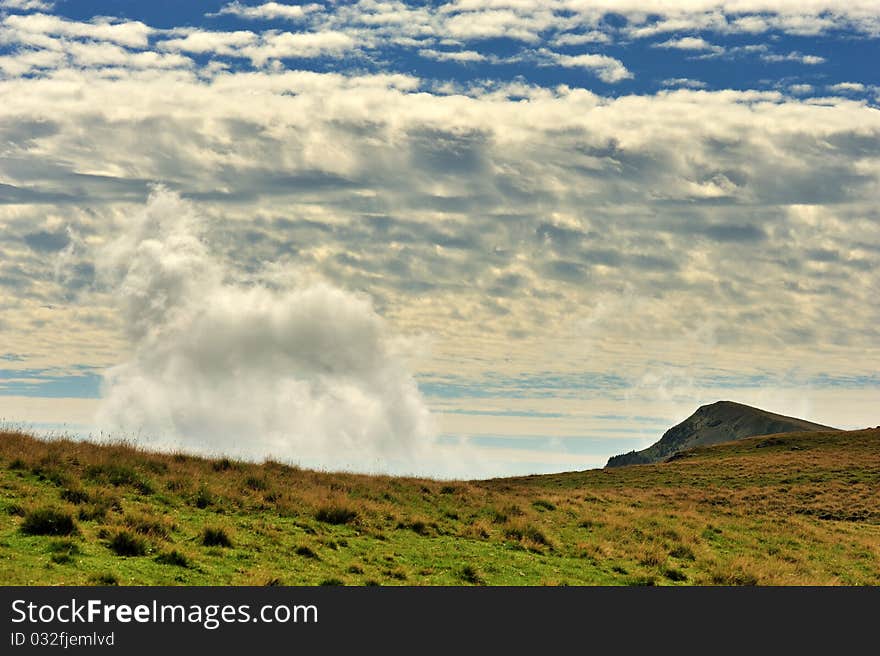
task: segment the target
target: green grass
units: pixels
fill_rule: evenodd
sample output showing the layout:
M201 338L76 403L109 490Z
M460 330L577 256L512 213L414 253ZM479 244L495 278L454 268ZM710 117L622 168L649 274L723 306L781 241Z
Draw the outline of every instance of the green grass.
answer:
M256 464L141 451L128 445L39 440L16 432L0 433L0 580L7 584L158 585L710 585L880 585L880 430L839 433L811 433L752 439L694 451L672 463L515 478L453 482L307 471L274 462Z

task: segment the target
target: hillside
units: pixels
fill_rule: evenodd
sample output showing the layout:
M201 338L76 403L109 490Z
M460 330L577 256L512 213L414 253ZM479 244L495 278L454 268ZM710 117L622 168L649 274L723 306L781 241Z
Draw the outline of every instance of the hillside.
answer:
M746 405L728 401L720 401L702 406L692 415L667 431L658 442L640 451L633 451L610 458L606 466L610 467L661 462L682 451L696 447L723 443L748 437L798 431L832 431L837 429L795 418L776 414Z
M848 432L823 431L754 438L692 450L672 463L462 483L307 471L273 462L251 464L145 452L122 444L100 445L62 440L47 442L16 432L0 433L0 581L6 584L460 585L621 584L880 584L880 428Z

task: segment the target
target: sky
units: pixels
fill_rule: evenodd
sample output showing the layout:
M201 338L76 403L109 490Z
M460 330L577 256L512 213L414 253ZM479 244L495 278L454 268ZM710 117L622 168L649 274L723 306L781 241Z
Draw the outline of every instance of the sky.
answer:
M846 429L880 424L880 5L874 0L459 0L451 2L181 2L0 0L0 418L8 424L89 439L130 439L154 448L292 462L311 467L460 478L579 470L603 466L609 456L649 445L702 404L728 399Z

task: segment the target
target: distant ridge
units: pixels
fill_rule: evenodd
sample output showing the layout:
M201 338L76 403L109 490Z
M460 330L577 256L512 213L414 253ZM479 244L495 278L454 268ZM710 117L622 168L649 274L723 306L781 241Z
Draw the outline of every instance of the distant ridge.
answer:
M801 431L825 431L837 429L796 418L780 415L750 406L729 401L719 401L698 408L696 412L682 422L666 431L659 441L640 451L634 451L611 457L605 467L611 467L662 462L682 451L695 447L716 444L756 436L778 433Z

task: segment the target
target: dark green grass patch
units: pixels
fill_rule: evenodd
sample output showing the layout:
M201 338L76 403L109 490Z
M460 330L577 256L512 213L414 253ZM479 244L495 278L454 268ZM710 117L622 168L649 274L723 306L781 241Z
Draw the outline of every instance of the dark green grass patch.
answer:
M70 535L77 532L77 527L72 515L68 512L53 508L40 508L27 513L21 526L21 532L30 535L46 535L59 536Z
M229 548L233 546L231 538L223 528L214 528L208 527L204 529L202 536L202 545L210 547L220 547Z
M87 503L90 499L90 495L85 491L79 488L73 487L69 487L61 490L60 494L60 498L64 501L77 505Z
M264 478L256 476L248 476L245 481L246 487L252 490L257 491L265 491L269 489L269 484Z
M171 550L171 551L160 553L155 559L156 562L160 564L185 568L190 567L190 563L187 557L177 550Z
M315 559L319 559L318 554L314 550L304 544L295 548L294 553L297 555L307 558Z
M82 553L77 543L69 539L55 540L50 544L48 550L51 555L50 558L55 564L67 564L73 561L73 557Z
M138 535L134 534L127 530L120 530L110 540L108 546L117 556L128 557L133 557L146 555L148 548L146 541Z
M318 509L315 515L315 519L321 522L336 525L348 524L354 522L357 518L359 514L355 510L339 506L326 506Z
M473 565L465 565L460 572L460 576L463 581L475 585L484 585L485 581L479 571Z
M132 467L116 464L100 464L88 466L85 471L85 478L97 482L106 483L117 487L122 486L127 486L144 495L153 494L154 488L151 482Z

